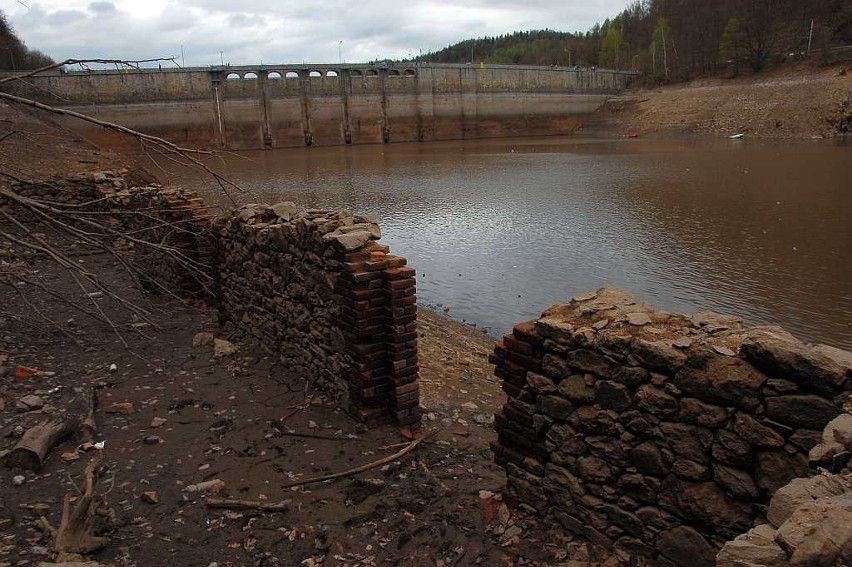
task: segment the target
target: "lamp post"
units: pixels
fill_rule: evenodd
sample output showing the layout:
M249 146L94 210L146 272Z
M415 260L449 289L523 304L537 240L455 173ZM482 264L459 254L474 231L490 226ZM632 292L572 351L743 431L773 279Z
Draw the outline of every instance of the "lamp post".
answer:
M339 61L342 65L342 46L343 42L341 39L339 42L338 49Z

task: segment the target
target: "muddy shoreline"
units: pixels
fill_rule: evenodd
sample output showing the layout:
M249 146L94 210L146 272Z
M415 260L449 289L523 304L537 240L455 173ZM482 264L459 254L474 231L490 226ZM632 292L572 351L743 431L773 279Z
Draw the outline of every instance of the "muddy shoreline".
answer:
M790 65L786 65L757 74L743 73L735 77L707 77L680 84L655 88L638 88L627 91L612 99L584 124L583 133L650 136L693 135L727 136L741 134L749 137L776 139L814 139L831 138L843 134L838 129L842 120L852 114L852 63L823 66L809 60Z

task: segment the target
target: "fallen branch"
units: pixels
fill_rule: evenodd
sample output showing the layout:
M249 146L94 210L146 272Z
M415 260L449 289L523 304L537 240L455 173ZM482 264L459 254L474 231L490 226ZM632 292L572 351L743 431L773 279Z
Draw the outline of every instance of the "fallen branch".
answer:
M376 468L394 461L414 450L417 446L430 437L436 434L440 430L436 430L420 438L413 441L407 445L401 450L394 454L361 466L341 472L332 474L295 481L283 484L281 488L289 488L309 484L348 477Z
M209 508L219 508L237 510L258 510L268 512L285 512L289 509L290 499L277 502L269 502L245 500L210 498L206 498L205 505Z
M118 124L97 119L81 113L48 105L29 99L0 91L0 99L46 111L52 113L71 117L103 127L135 138L142 143L147 143L168 153L178 155L192 162L194 166L203 170L215 179L224 193L234 205L238 204L225 186L226 184L239 191L243 190L239 186L212 170L200 160L190 154L205 154L209 155L213 152L181 147L160 137L150 135Z
M351 440L351 438L336 436L317 434L282 431L276 435L284 437L292 437L332 441Z

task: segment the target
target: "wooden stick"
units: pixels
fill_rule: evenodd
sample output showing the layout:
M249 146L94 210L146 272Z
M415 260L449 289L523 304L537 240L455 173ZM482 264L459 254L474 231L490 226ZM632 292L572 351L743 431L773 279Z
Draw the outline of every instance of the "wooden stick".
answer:
M417 446L428 438L436 434L440 430L436 430L420 438L413 441L401 450L394 454L364 465L351 469L342 472L290 482L282 485L282 488L288 488L330 480L334 480L350 476L373 469L393 461L414 450Z
M303 438L313 439L334 441L349 440L354 440L347 437L324 435L319 434L305 433L283 431L277 434L281 436Z
M250 510L254 509L262 511L273 512L287 512L291 500L289 499L277 502L267 502L246 500L211 498L205 499L205 505L210 508L220 508L240 510Z

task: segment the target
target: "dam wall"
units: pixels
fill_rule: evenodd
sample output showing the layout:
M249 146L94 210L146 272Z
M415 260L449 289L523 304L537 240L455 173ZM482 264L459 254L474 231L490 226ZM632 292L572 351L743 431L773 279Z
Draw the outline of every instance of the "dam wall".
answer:
M365 65L319 65L73 72L37 76L4 85L5 91L165 138L182 145L203 148L249 149L368 143L425 141L573 133L580 125L582 116L596 110L608 97L623 90L636 75L628 72L579 68L435 64L411 66ZM133 145L137 142L72 118L65 122L95 143Z

